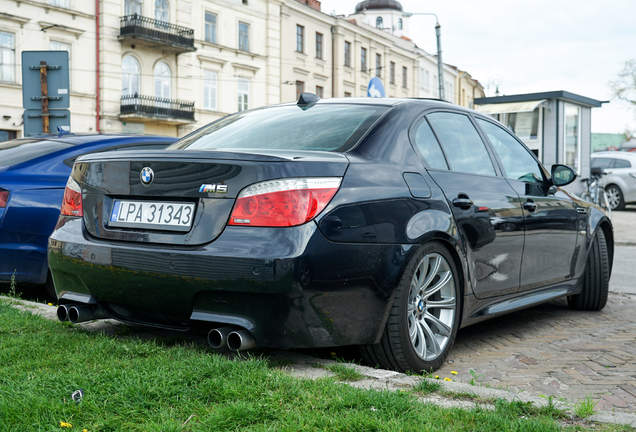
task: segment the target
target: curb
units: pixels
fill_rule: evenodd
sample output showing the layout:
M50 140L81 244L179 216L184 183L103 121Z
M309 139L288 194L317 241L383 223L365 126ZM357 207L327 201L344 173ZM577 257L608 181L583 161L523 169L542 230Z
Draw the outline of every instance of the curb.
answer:
M544 407L552 404L569 414L571 418L575 418L575 403L561 401L535 396L525 393L515 393L510 391L477 385L473 385L457 382L436 380L441 386L442 390L454 393L472 394L478 401L469 401L453 399L434 393L418 399L421 403L430 403L443 408L455 408L472 409L478 407L494 409L491 399L503 399L510 402L516 401L529 402L539 407ZM357 388L399 391L414 387L417 383L426 378L388 370L378 369L350 363L345 365L353 368L366 378L359 381L343 383ZM334 376L332 372L320 367L334 365L343 363L327 359L321 359L300 353L281 350L269 350L270 358L274 359L278 358L294 362L282 368L291 376L302 379L316 379ZM636 428L636 414L609 412L599 412L581 420L585 422L595 422L630 426ZM5 297L12 301L12 306L20 310L32 313L51 320L57 320L57 307L25 300L15 300ZM88 322L77 325L89 331L101 331L107 326L121 325L118 321L110 320L102 320L97 322Z
M615 246L632 246L630 247L636 246L636 242L626 241L615 241Z

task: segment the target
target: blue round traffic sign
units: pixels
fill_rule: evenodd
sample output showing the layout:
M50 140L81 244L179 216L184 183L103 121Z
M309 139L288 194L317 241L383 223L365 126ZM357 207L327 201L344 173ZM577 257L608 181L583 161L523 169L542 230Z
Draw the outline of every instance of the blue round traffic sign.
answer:
M376 98L380 97L384 97L386 96L384 87L381 81L378 77L374 77L369 81L368 88L368 97L372 97Z

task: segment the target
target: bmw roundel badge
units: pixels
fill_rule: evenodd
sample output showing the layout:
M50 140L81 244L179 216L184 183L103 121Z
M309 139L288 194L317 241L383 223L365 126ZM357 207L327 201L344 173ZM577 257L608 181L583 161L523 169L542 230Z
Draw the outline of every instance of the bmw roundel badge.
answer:
M154 174L153 170L149 167L145 167L141 170L140 177L141 181L144 186L150 186L153 182L154 178Z

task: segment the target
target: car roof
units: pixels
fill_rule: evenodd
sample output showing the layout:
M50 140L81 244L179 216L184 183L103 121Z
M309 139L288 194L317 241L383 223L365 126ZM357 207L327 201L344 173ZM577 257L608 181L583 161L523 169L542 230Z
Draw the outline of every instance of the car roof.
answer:
M592 157L600 157L609 158L636 159L636 153L619 151L602 151L600 152L596 152L591 154Z

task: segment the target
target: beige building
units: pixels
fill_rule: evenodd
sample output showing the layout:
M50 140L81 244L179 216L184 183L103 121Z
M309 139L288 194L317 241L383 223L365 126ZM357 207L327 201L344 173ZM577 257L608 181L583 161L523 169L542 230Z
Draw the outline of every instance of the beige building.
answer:
M0 141L22 135L21 51L66 50L70 55L70 89L71 131L76 132L116 132L151 133L182 136L203 125L236 111L295 100L303 90L323 97L366 97L370 78L380 77L389 97L437 97L437 65L435 57L419 49L408 37L408 16L395 0L362 1L351 16L334 16L323 13L318 0L27 0L4 0L0 17ZM452 87L469 92L471 77L445 64L445 77L448 101L465 104Z

